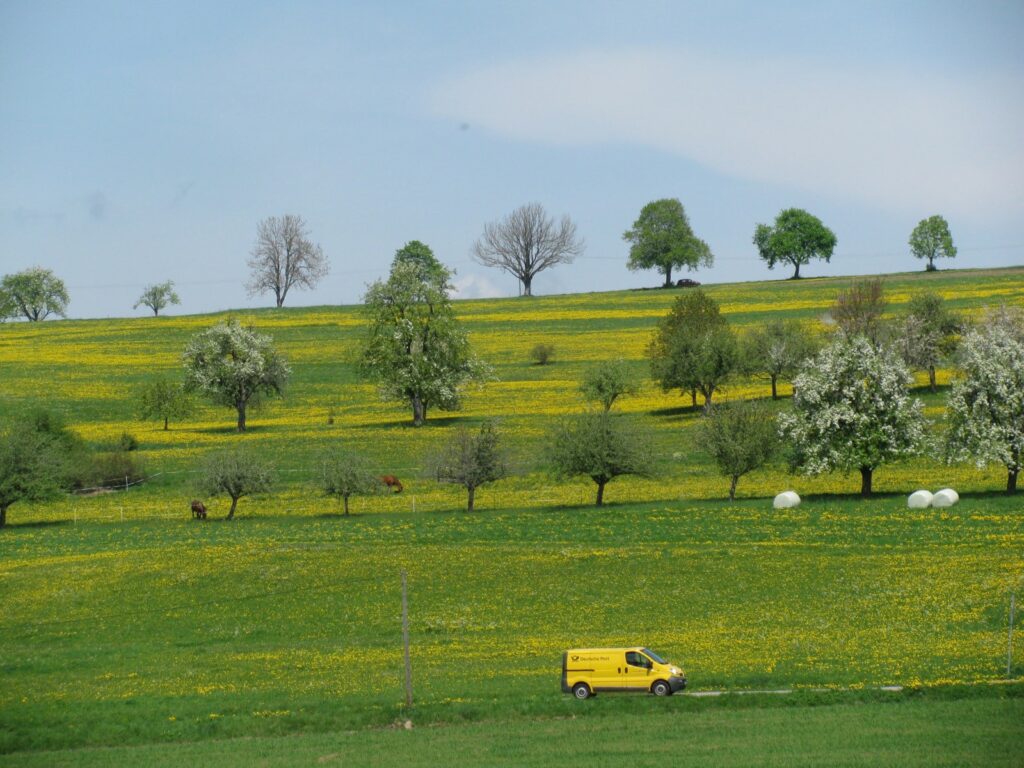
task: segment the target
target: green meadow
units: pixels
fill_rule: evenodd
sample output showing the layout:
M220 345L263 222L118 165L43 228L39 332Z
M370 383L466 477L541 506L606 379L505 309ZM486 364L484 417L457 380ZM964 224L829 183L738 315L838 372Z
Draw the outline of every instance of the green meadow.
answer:
M402 404L382 403L354 369L363 320L358 306L230 312L272 335L294 370L288 393L251 414L248 434L233 433L233 413L207 406L168 431L134 417L134 389L155 376L180 377L180 354L189 336L227 315L0 324L0 408L7 412L41 406L57 411L93 447L109 446L125 431L137 437L148 480L136 486L11 507L0 537L0 765L173 764L427 764L440 753L467 764L544 765L582 759L597 765L672 761L729 764L1012 764L1024 746L1022 663L1006 669L1009 594L1024 585L1024 518L1019 500L1000 494L1006 475L999 467L945 466L929 455L877 470L873 500L855 499L860 477L804 478L778 465L742 479L736 503L692 436L700 416L678 392L665 393L649 381L620 407L644 423L659 459L654 477L613 480L606 490L607 507L594 509L592 482L552 480L540 457L546 431L559 416L583 409L577 386L585 367L620 356L646 376L645 347L678 291L655 290L456 303L476 349L495 369L495 380L467 393L463 411L436 414L419 430ZM791 695L654 698L604 695L579 703L559 691L560 654L568 647L647 644L686 669L692 691L795 689ZM435 483L423 467L453 429L497 416L517 473L477 494L478 513L464 513L464 491ZM827 333L826 310L847 279L810 279L707 287L739 331L787 315ZM211 499L211 521L189 519L195 467L205 452L242 443L274 462L277 490L241 503L234 523L220 522L228 502ZM935 290L969 317L999 303L1024 304L1024 269L888 275L884 283L894 316L916 290ZM316 486L317 457L342 447L360 452L406 485L402 494L361 498L348 518ZM408 572L414 707L403 704L400 577ZM955 486L963 500L948 510L907 510L907 492ZM950 367L933 395L919 375L917 391L939 435ZM767 381L733 381L724 398L768 397ZM771 496L792 487L806 499L796 510L773 511ZM533 366L528 351L540 341L556 346L552 365Z

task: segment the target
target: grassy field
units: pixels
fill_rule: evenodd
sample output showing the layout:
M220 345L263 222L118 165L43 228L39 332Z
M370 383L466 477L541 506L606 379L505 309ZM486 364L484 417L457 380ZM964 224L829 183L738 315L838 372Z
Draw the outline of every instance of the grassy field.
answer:
M538 456L553 417L583 409L577 383L586 366L617 356L630 361L646 382L641 392L616 407L639 415L650 430L661 463L655 479L621 479L608 486L607 499L658 502L722 497L725 485L693 443L690 427L699 417L678 392L665 393L647 378L646 347L658 318L664 315L679 291L655 290L456 303L480 355L495 367L497 380L467 394L462 412L433 414L426 428L412 429L407 407L378 401L373 387L358 380L353 362L365 322L358 307L246 311L233 314L272 335L295 371L288 395L249 417L250 431L243 438L233 434L234 412L206 406L195 419L163 432L158 424L135 421L134 391L141 382L156 377L181 378L180 355L189 336L223 316L200 316L8 324L0 326L0 408L8 411L37 404L61 411L77 431L95 445L114 442L125 430L137 436L151 481L126 497L76 497L40 508L12 507L10 521L179 517L188 510L191 474L205 450L242 443L270 458L279 469L279 493L269 499L243 502L242 514L313 514L325 511L325 501L314 489L316 456L343 446L367 454L383 473L399 475L409 491L401 496L356 502L365 511L442 510L459 506L461 492L426 479L425 457L448 437L452 427L498 416L508 445L513 449L517 477L484 489L477 503L493 507L541 507L586 503L594 494L590 481L552 483ZM809 280L709 286L708 290L740 332L774 317L795 317L817 327L844 279ZM968 316L1000 303L1024 304L1024 268L888 276L885 289L894 314L915 290L936 290ZM882 492L948 485L974 492L999 488L1004 481L1000 469L948 468L926 461L881 468L874 484ZM772 496L783 484L807 493L849 493L859 489L859 477L787 478L777 468L742 480L740 496ZM725 399L767 395L767 381L737 381L723 392ZM541 341L556 346L556 363L544 367L530 364L529 349ZM932 397L921 390L930 418L941 419L945 393ZM950 370L939 374L940 385L949 382Z
M77 766L146 766L152 768L190 764L209 766L254 765L263 768L299 765L332 765L352 768L401 765L413 768L443 765L533 766L566 765L661 767L667 764L683 766L926 766L1019 766L1022 741L1019 725L1024 719L1024 699L985 699L932 702L870 703L790 708L647 711L643 714L464 724L406 730L398 728L359 732L219 740L133 747L95 748L14 755L0 762L13 768Z
M10 508L8 529L0 532L0 749L12 764L59 764L61 748L85 765L111 754L91 747L139 745L117 754L117 762L229 761L244 753L277 765L294 745L311 763L339 739L356 744L343 764L370 764L387 749L419 759L445 744L467 762L491 762L480 741L529 765L565 759L571 747L627 762L678 757L646 745L667 728L683 742L691 713L706 726L703 755L727 754L746 726L777 734L776 762L896 762L901 750L961 764L966 744L986 743L993 763L1020 749L1020 664L1005 685L1008 594L1024 577L1024 521L1019 501L999 495L1004 473L918 460L880 469L876 500L855 500L859 477L788 477L779 467L743 480L735 505L689 434L697 417L680 397L650 385L622 405L649 425L663 463L657 480L614 481L605 510L590 508L591 483L550 481L535 456L552 417L583 407L575 388L585 365L623 355L644 371L643 348L676 292L649 291L458 304L477 348L496 367L499 380L467 395L465 410L413 430L404 407L381 403L355 378L352 360L362 321L355 307L238 313L275 337L296 371L288 397L251 418L252 432L235 436L232 414L211 408L168 432L132 420L132 387L152 375L174 375L185 340L215 316L0 325L0 409L42 405L58 409L87 440L99 445L129 431L137 435L152 480L132 490ZM755 708L748 725L728 706L680 697L665 701L604 695L584 708L558 691L560 652L570 646L646 643L685 667L696 689L825 688L823 707ZM479 514L461 513L462 495L423 476L423 456L458 425L499 414L520 474L478 494ZM277 464L280 490L264 498L243 501L235 524L189 522L190 473L204 450L238 443L252 446ZM713 286L709 291L741 328L787 314L816 324L843 280ZM312 486L314 457L339 445L361 450L406 483L404 495L360 500L348 520ZM887 277L887 292L896 309L914 289L933 287L968 314L1002 301L1024 304L1024 270ZM415 707L411 714L402 707L399 573L409 571ZM908 511L904 493L949 484L961 489L963 501L951 510ZM871 687L896 684L925 694L890 704L855 699ZM807 499L797 510L774 512L766 497L793 486ZM527 352L538 340L556 344L556 364L531 367ZM735 383L729 396L767 395L766 382ZM369 730L409 718L418 724L412 734ZM565 734L565 746L550 752L529 736ZM940 419L944 395L922 391L931 417ZM818 734L796 751L794 722ZM874 720L892 723L892 737L880 737ZM448 729L419 726L481 721ZM359 736L309 736L355 730ZM484 738L498 728L508 742ZM834 745L836 760L820 759Z

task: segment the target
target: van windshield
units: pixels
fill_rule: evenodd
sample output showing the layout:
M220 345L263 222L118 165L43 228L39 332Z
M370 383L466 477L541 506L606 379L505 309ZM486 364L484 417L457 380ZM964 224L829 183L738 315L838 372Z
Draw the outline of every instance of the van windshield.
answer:
M643 652L650 657L656 662L662 664L667 664L668 662L652 650L648 648L642 648Z

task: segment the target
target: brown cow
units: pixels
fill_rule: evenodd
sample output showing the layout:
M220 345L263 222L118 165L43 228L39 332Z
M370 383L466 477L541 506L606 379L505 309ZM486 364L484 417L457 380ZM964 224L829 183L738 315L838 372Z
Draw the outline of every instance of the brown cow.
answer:
M205 505L200 500L193 500L191 503L191 510L193 519L201 519L205 520L207 517L207 511Z
M393 493L401 493L403 490L403 486L400 480L395 475L385 475L380 477L380 481L389 488L393 489Z

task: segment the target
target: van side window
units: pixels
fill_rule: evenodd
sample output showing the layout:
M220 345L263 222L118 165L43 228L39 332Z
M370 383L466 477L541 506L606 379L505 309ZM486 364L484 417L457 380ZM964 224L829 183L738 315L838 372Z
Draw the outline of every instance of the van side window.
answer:
M650 665L649 661L639 652L630 651L625 654L627 665L643 668L648 668Z

